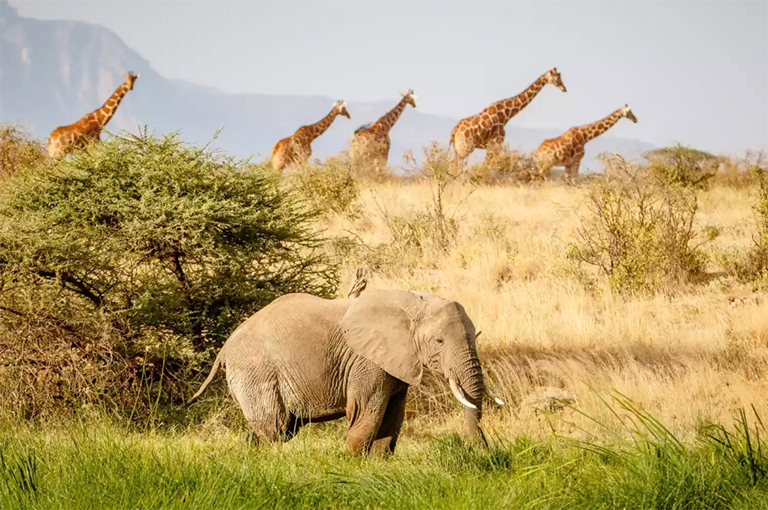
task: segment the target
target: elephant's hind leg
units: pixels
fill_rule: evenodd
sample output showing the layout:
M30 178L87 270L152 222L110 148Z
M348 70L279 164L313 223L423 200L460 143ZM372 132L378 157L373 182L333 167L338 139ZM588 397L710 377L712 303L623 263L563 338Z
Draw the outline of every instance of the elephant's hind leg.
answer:
M385 413L378 431L371 447L371 452L384 456L394 453L396 445L405 415L405 408L408 386L404 384L404 388L390 397Z
M283 441L285 436L284 432L287 421L284 422L280 417L270 416L266 416L247 420L254 442L258 443L263 441L273 443Z
M240 405L246 420L251 430L252 436L256 443L261 441L276 442L290 439L298 428L297 424L291 425L295 420L291 420L291 415L287 412L278 389L277 380L256 383L245 392L245 388L237 388L241 391L234 391L237 401Z

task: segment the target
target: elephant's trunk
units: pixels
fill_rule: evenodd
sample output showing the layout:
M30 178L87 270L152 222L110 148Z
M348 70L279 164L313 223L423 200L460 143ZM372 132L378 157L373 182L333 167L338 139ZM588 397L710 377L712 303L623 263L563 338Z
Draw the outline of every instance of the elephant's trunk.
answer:
M479 360L476 353L472 352L468 352L457 358L463 361L455 368L454 373L456 376L459 390L463 393L470 406L465 405L464 410L467 429L470 435L477 436L484 440L479 424L482 414L483 396L485 392L485 385Z

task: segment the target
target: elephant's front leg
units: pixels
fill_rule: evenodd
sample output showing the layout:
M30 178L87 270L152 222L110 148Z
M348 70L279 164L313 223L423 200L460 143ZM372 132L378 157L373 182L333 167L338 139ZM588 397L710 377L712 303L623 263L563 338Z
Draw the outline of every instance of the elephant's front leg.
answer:
M357 454L366 454L370 452L374 441L380 438L379 431L385 416L389 408L389 404L396 382L392 377L385 374L382 381L367 380L360 384L351 385L348 391L346 413L349 423L347 435L347 445L350 451Z
M371 451L382 456L386 456L394 452L405 415L405 407L408 388L407 384L400 382L403 387L390 397L385 413L378 431L371 447Z

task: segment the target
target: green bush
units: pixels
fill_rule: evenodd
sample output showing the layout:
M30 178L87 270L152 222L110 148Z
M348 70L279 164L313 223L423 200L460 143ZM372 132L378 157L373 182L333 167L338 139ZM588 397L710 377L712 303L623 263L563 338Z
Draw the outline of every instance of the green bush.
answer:
M708 187L710 179L717 173L718 158L714 155L678 144L676 146L660 149L650 152L645 155L649 162L649 169L657 178L669 184L679 185L703 189Z
M0 124L0 182L15 175L21 169L37 165L45 161L47 157L45 149L41 143L33 138L25 131L21 127L14 125Z
M53 372L47 384L76 385L83 396L98 382L124 371L123 378L135 386L123 393L134 398L140 386L162 380L162 370L170 374L165 382L180 390L179 373L212 349L219 347L238 323L280 295L291 292L308 292L323 296L334 295L338 282L337 271L321 249L324 239L315 234L311 224L318 214L288 190L281 190L273 174L201 149L186 146L175 135L156 137L145 135L120 137L93 146L51 166L42 166L22 172L0 190L0 344L0 364L11 368L7 381L18 381L25 375L39 379L41 371L28 368L44 358ZM17 399L29 403L47 392L15 385ZM81 384L88 366L102 368L87 373L96 380ZM36 352L23 348L32 341L41 348ZM36 414L35 406L23 405L25 413ZM76 364L65 361L74 355L84 360ZM111 393L115 399L122 399L118 391ZM72 397L65 387L60 394Z
M586 214L582 214L577 243L571 244L571 256L579 261L596 266L605 274L614 289L627 293L653 292L685 281L703 271L703 256L694 241L696 237L693 225L698 206L695 189L688 186L670 184L651 169L633 164L618 156L603 157L606 166L604 176L596 181L587 198Z
M361 212L357 203L359 196L359 189L352 175L351 167L347 159L328 157L323 165L308 163L291 169L286 177L286 183L318 211L325 212L332 212L354 217Z

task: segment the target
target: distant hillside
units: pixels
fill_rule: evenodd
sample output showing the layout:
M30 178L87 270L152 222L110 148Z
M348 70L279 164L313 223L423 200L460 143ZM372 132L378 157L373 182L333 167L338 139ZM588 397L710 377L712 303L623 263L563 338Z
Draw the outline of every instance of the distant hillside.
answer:
M292 133L300 125L315 122L329 111L335 98L311 96L275 96L256 94L224 94L214 89L163 77L152 68L150 62L126 45L115 33L101 26L72 21L46 21L21 17L6 1L0 0L0 121L18 121L31 128L36 136L44 138L57 126L71 123L101 105L121 82L121 73L131 70L142 73L133 91L128 94L108 127L111 133L123 129L135 131L138 124L145 124L160 133L179 130L184 138L197 143L209 141L216 129L224 127L216 145L236 156L258 155L258 159L266 157L277 140ZM393 130L390 164L398 166L404 149L413 148L417 158L421 153L420 148L434 139L447 144L450 132L458 119L426 114L409 108ZM374 102L349 102L350 120L340 118L313 145L314 154L320 157L347 149L349 138L358 126L374 120L394 105L399 98L394 91L391 100ZM591 161L595 154L604 151L618 151L628 157L638 157L655 146L636 140L606 137L596 140L588 146L586 167L596 167ZM556 136L566 129L539 130L515 127L514 120L507 126L507 141L511 147L526 151L532 150L544 139Z

